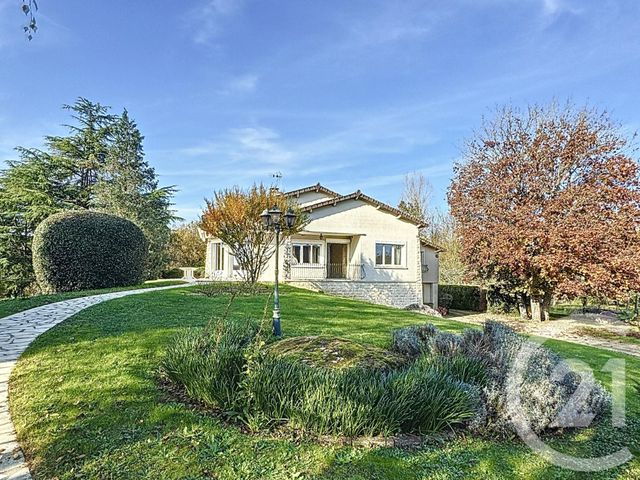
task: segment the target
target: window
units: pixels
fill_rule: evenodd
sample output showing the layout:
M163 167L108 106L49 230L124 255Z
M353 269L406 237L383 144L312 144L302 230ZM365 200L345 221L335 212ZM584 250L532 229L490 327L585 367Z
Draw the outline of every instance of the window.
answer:
M375 261L377 266L402 266L402 253L403 245L395 244L376 243L376 259Z
M320 264L320 245L302 244L294 244L292 247L292 252L297 264Z
M234 271L239 271L241 270L241 266L236 256L232 256L232 266Z
M224 261L225 249L223 243L215 243L214 246L214 265L216 271L220 271L224 270Z

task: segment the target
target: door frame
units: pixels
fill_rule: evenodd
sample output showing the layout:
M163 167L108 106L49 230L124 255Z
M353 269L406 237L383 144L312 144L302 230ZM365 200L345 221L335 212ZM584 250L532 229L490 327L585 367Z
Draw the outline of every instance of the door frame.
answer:
M334 278L329 275L330 255L330 244L344 245L346 253L344 259L344 277L337 277L340 279L348 279L348 269L350 254L350 250L351 240L347 239L326 239L326 255L325 264L327 268L327 278Z

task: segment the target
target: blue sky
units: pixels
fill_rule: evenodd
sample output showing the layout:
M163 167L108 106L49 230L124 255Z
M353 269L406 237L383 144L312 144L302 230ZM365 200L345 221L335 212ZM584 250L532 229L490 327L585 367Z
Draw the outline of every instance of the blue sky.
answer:
M59 106L81 96L113 106L115 110L128 109L143 131L147 157L160 175L162 184L177 184L176 209L186 219L196 218L205 198L218 188L235 184L246 186L255 181L269 183L274 172L283 173L282 187L289 189L319 182L346 194L357 189L396 205L405 173L423 171L433 186L433 204L443 209L453 164L459 157L464 141L495 106L508 102L519 105L568 98L609 110L630 133L640 127L640 1L519 0L379 1L279 0L275 1L223 0L170 1L166 0L40 0L39 33L28 43L20 30L25 21L19 10L19 0L0 0L0 159L14 158L14 146L41 146L43 135L64 132L60 124L69 121Z

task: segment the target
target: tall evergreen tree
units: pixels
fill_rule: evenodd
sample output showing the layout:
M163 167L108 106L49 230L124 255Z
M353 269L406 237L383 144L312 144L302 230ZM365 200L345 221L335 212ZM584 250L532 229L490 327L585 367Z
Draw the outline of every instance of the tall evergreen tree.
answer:
M108 114L109 108L98 103L94 103L84 98L79 98L73 105L63 105L64 109L70 111L76 124L65 125L69 130L69 136L46 136L46 144L51 156L64 158L70 163L72 170L70 180L78 189L78 194L75 200L76 205L81 208L89 208L92 202L93 188L105 166L106 159L112 147L111 137L114 126L118 121L118 117Z
M36 226L49 215L60 210L74 208L77 195L77 187L68 180L73 172L71 164L66 159L52 156L42 151L19 148L20 160L8 162L8 168L0 173L0 296L14 296L23 294L34 282L31 260L31 239Z
M93 206L98 209L119 215L134 221L141 227L148 239L150 248L148 269L150 276L157 276L167 263L168 259L166 251L170 236L169 222L178 219L171 213L171 199L176 190L172 187L158 187L157 177L155 171L144 158L143 137L136 124L125 110L112 124L110 130L110 145L94 189Z

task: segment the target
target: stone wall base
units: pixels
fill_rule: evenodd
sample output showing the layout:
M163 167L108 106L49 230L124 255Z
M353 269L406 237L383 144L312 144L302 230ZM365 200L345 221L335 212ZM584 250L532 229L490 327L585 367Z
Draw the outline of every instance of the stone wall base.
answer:
M412 304L422 303L422 292L418 288L416 282L364 282L337 280L288 280L287 283L293 286L326 293L332 295L363 300L371 303L402 308Z

